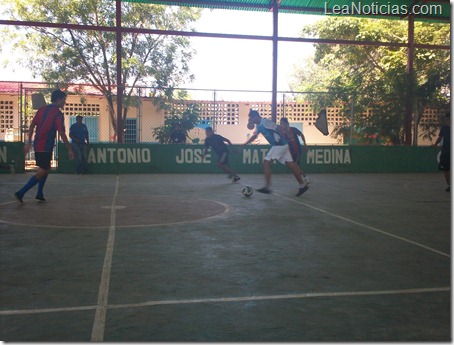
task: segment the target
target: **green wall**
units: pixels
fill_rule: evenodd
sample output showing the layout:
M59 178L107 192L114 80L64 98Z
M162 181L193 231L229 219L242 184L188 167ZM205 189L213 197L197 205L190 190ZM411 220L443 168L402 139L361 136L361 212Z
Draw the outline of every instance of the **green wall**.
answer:
M204 146L200 145L119 144L92 144L88 155L89 173L122 173L217 173L222 171L216 166L217 157L214 152L209 153L202 161ZM301 161L301 166L304 171L309 173L364 172L433 172L438 171L437 156L441 149L432 147L394 146L313 146L303 153ZM246 146L234 145L230 149L230 167L238 173L262 173L262 160L270 146L264 145L250 145ZM65 145L59 144L59 157L58 172L65 173L73 173L75 169L75 161L68 161ZM273 166L274 173L288 172L288 168L276 162Z
M23 150L24 144L21 142L0 142L0 174L5 173L10 173L10 170L6 167L13 165L15 172L19 173L23 173L25 170L25 156Z

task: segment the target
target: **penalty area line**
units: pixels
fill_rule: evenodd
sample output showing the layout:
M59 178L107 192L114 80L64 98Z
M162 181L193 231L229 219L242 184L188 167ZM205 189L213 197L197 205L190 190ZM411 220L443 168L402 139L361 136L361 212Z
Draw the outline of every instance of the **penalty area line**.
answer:
M385 231L354 220L331 212L322 209L311 205L307 203L297 200L275 193L273 194L287 200L289 200L295 203L300 204L317 211L342 220L379 233L402 241L419 247L446 257L450 258L449 254L443 252L422 244L408 239L400 236L395 235Z
M393 290L357 291L321 292L314 292L293 294L275 295L267 295L235 297L203 298L167 300L158 300L129 304L118 304L106 305L107 309L139 308L152 306L167 305L199 304L210 303L230 303L256 301L265 301L293 299L343 297L368 296L393 295L416 294L428 293L447 292L451 291L451 287L436 287L432 288L420 288ZM98 306L83 306L79 307L71 307L17 310L6 310L0 311L0 315L17 315L64 312L68 312L90 310L96 309Z
M383 295L408 294L412 294L436 292L446 292L451 290L450 287L440 287L438 288L417 288L413 289L391 290L368 291L336 292L321 292L293 294L275 295L250 296L238 297L211 298L172 300L150 301L141 303L109 305L108 309L136 308L160 305L200 304L207 303L221 303L236 302L259 301L311 298L326 297L337 297L360 296Z

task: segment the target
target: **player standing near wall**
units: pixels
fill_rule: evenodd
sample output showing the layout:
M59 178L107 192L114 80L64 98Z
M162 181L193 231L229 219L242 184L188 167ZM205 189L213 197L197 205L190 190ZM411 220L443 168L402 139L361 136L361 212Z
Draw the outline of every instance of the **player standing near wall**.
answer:
M434 146L438 146L438 144L443 140L442 145L441 156L440 154L439 170L443 171L444 175L447 185L446 191L450 191L450 145L451 147L450 138L450 111L445 115L446 123L441 128L439 135L434 144Z

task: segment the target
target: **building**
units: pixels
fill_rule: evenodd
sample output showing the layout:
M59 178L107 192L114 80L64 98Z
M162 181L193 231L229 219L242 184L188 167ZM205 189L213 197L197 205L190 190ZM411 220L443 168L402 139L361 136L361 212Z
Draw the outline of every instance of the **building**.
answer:
M201 114L201 124L189 132L189 137L196 142L202 142L205 137L204 128L211 125L217 133L230 139L232 143L239 144L245 142L252 132L246 128L250 108L257 110L265 117L271 117L271 102L207 100L186 100L176 101L173 105L177 111L183 111L190 104L198 103ZM18 82L0 82L0 140L11 141L21 141L21 132L26 132L30 121L38 107L33 101L33 95L42 93L48 100L53 89L42 83ZM67 103L64 110L66 128L73 124L77 115L82 115L85 123L89 129L91 142L111 142L115 140L115 133L109 113L109 105L101 93L94 86L80 85L71 85L68 89ZM125 143L153 143L158 142L153 134L153 129L162 126L166 117L170 116L169 111L161 109L153 101L153 97L141 96L135 107L130 107L125 124ZM291 125L302 130L309 145L340 145L349 142L349 138L340 137L324 136L315 126L317 114L309 101L281 101L277 107L277 120L284 116L288 118ZM348 126L348 121L341 116L341 108L327 108L327 118L329 133L336 127L344 124ZM435 110L429 109L423 115L421 123L438 115ZM417 145L427 145L431 143L425 141L420 137ZM260 137L256 140L257 144L264 143L264 139ZM146 88L136 94L146 93Z

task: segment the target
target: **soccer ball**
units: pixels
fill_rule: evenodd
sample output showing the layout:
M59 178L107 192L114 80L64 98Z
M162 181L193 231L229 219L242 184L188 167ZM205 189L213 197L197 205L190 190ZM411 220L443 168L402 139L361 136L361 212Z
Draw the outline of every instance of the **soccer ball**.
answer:
M242 194L246 197L250 197L253 193L253 188L249 186L245 186L242 191Z

